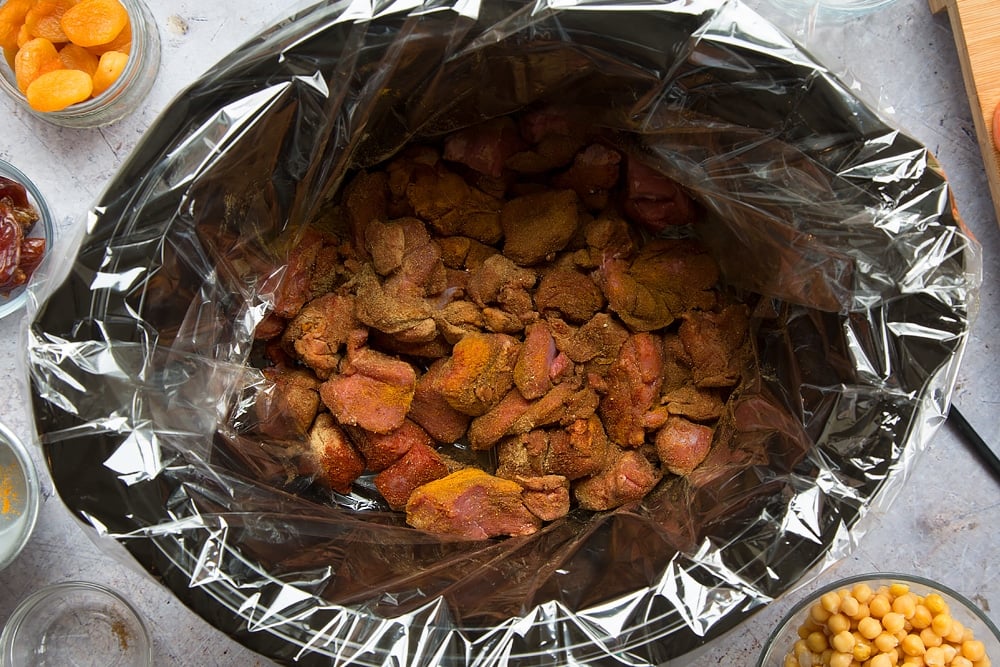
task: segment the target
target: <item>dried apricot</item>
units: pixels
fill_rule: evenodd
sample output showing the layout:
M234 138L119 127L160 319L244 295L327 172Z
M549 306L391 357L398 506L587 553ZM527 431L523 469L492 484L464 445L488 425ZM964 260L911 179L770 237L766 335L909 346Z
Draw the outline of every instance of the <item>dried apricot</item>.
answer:
M98 57L85 48L72 43L68 43L59 50L59 56L65 68L78 70L86 72L90 76L94 75L98 66Z
M33 109L43 112L57 111L87 99L91 96L93 85L92 78L85 72L73 69L61 69L45 73L34 80L27 88L26 95L29 104Z
M121 32L110 42L91 47L87 47L90 52L98 56L108 51L118 51L123 53L130 54L132 37L131 24L127 23Z
M0 44L5 50L14 49L17 45L17 35L28 11L36 0L9 0L0 7Z
M127 11L118 0L82 0L62 14L61 26L70 41L84 47L96 46L110 42L117 37L129 21Z
M114 83L124 70L129 58L128 54L115 51L110 51L103 54L100 58L97 69L93 76L93 92L94 96L100 95Z
M62 68L62 62L54 45L49 40L42 38L34 38L19 49L15 58L15 73L18 86L21 91L25 92L30 84L41 75L56 69Z
M68 38L61 26L61 19L67 10L76 4L78 0L36 0L35 4L25 15L24 24L32 37L43 37L54 43L68 42Z
M16 41L17 47L19 48L32 39L33 37L28 29L27 24L22 24L17 34Z

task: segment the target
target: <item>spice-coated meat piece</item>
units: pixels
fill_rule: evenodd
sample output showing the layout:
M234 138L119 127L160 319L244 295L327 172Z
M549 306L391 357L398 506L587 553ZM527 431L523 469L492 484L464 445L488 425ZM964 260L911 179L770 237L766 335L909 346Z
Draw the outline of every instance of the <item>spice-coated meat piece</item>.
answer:
M544 475L542 476L517 476L512 480L523 487L522 497L525 507L542 521L553 521L565 516L570 512L570 485L568 480L560 475Z
M354 280L356 288L356 316L362 323L385 333L394 335L401 340L410 343L431 341L437 334L437 327L431 316L433 309L424 296L422 288L403 281L390 283L381 281L370 264L364 264Z
M595 414L589 417L575 420L562 431L553 431L545 457L544 472L562 475L573 480L598 473L605 465L609 451L609 443L601 421Z
M607 313L598 313L586 323L577 329L556 318L547 319L558 349L574 362L579 363L594 361L601 365L607 365L616 359L622 346L629 337L628 330Z
M413 491L423 485L449 475L449 469L445 462L435 449L424 443L414 443L412 447L397 461L377 474L374 479L375 486L393 510L404 510Z
M443 156L445 160L461 163L482 174L497 178L501 176L506 160L526 147L513 120L508 117L498 117L452 133L445 139Z
M489 257L499 253L498 249L465 236L449 236L436 239L441 251L442 261L446 267L457 270L468 269L479 266Z
M610 366L606 377L607 391L601 400L599 411L609 438L620 446L633 447L644 443L647 424L647 414L657 401L662 381L663 358L662 353L662 343L656 335L647 333L631 335L622 346L614 363Z
M558 353L551 333L546 322L537 322L526 327L525 334L514 369L514 382L523 397L529 400L539 398L549 391L553 384L552 366Z
M644 245L634 259L608 259L595 271L594 278L606 296L609 306L632 331L651 331L666 327L687 310L693 308L712 308L717 298L712 290L719 278L718 267L702 246L692 241L680 239L654 239Z
M475 468L465 468L419 487L412 493L406 505L407 523L416 528L430 532L471 539L483 539L502 536L528 535L537 532L543 522L525 506L522 496L522 487L515 482L494 476Z
M692 199L676 182L634 158L629 158L627 162L626 175L626 199L623 206L627 216L651 231L658 232L669 226L693 223L697 218L697 210Z
M509 335L492 333L484 334L471 333L459 340L453 348L452 355L445 363L437 383L437 388L453 408L467 415L476 416L484 414L500 402L513 385L513 371L517 358L520 343Z
M656 434L655 444L662 466L674 474L683 476L691 473L707 456L711 447L714 432L710 427L692 422L682 417L671 417Z
M386 221L389 216L389 178L387 173L383 171L364 172L360 170L345 187L343 200L354 249L358 252L365 252L365 230L374 221Z
M573 324L580 324L587 322L605 306L605 300L602 292L589 276L576 270L567 268L557 268L546 273L540 281L534 299L538 311L543 314L557 314Z
M310 227L303 232L302 236L292 247L289 253L285 268L274 295L274 314L287 319L294 317L308 300L316 296L316 288L317 274L323 271L335 271L335 266L317 265L324 247L334 247L337 240Z
M504 236L503 254L518 265L527 266L539 263L565 248L576 234L580 224L580 203L576 193L571 190L548 190L511 199L504 204L500 218Z
M342 349L346 344L352 331L356 330L359 324L355 316L355 300L354 296L329 293L308 302L288 324L282 336L282 344L286 351L314 370L319 378L326 379L336 371L341 358Z
M349 494L352 483L364 472L364 462L361 456L354 448L343 431L329 413L321 413L316 418L308 437L308 445L311 458L315 464L317 480L324 486L340 493Z
M467 236L487 244L497 243L502 237L500 222L501 201L470 185L459 175L439 164L435 167L416 167L411 174L411 180L406 189L406 196L416 216L426 221L437 234L444 236L460 235Z
M468 438L471 448L478 450L487 450L503 438L531 407L532 403L523 397L518 390L512 389L503 397L499 403L482 415L475 417L469 425Z
M503 438L496 446L497 462L496 474L507 479L515 479L518 475L529 476L536 476L546 474L545 461L549 446L550 437L559 431L551 432L539 429L525 433L517 434Z
M692 363L692 374L696 385L700 387L732 387L740 380L743 356L739 351L747 339L748 325L748 315L746 307L740 303L724 307L720 312L692 312L686 315L678 331L679 336Z
M454 300L433 312L433 318L439 331L446 341L453 345L470 333L481 333L486 324L482 308L471 302L463 300Z
M574 190L587 207L592 210L601 210L607 206L611 189L619 183L619 167L622 157L620 153L600 143L594 143L581 150L575 157L573 163L569 169L553 178L552 183L556 188L569 188Z
M600 473L576 482L573 488L573 495L581 508L595 511L610 510L641 499L654 488L661 478L661 473L638 449L622 450L615 448L609 457L609 463Z
M367 471L380 472L394 463L403 456L416 444L431 446L433 442L429 435L416 423L407 419L400 427L384 434L370 432L360 428L348 426L344 428L351 440L364 459Z
M340 423L360 427L376 433L387 433L403 425L415 391L416 373L410 364L370 349L362 349L350 353L340 375L334 375L320 386L320 397Z
M685 385L662 393L660 402L665 408L668 414L686 417L694 421L703 422L713 421L721 417L726 403L718 390L702 388L691 385Z
M414 394L408 416L425 430L432 438L441 443L454 443L464 436L469 426L470 416L456 410L450 404L437 386L445 370L446 359L440 359L433 362L417 380Z
M308 370L273 367L262 370L264 378L272 384L258 394L255 405L260 431L271 438L298 441L307 433L317 414L320 403L318 390L321 382Z
M497 254L487 258L479 265L471 269L467 287L470 296L478 305L483 306L497 302L503 289L516 286L527 289L533 288L537 281L537 274L532 270L520 267L503 255Z

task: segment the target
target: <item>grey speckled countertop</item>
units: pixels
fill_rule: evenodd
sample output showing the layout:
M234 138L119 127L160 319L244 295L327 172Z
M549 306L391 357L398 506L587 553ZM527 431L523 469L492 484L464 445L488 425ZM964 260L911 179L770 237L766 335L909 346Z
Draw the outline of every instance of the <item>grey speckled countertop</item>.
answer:
M1000 295L996 286L1000 265L1000 229L994 215L950 27L946 15L931 15L925 0L901 0L875 13L834 23L807 24L758 1L749 3L807 44L831 70L856 84L861 94L888 114L892 122L928 146L939 158L951 180L960 213L983 245L985 279L980 309L953 399L986 440L1000 440L1000 371L993 348L1000 319ZM689 667L752 665L766 636L779 618L809 590L844 576L881 569L920 573L940 581L974 599L996 623L1000 623L1000 486L949 424L945 423L918 459L887 510L870 513L855 550L812 581L774 602L731 633L678 662ZM239 44L278 17L279 10L271 0L219 0L210 3L185 0L150 1L163 41L163 63L155 88L142 106L125 120L100 130L64 130L41 122L18 110L10 99L0 98L0 156L27 172L50 201L61 239L72 239L83 223L81 216L153 120L177 92ZM47 584L74 578L99 582L125 594L150 621L157 664L185 666L271 665L209 626L116 550L95 543L72 518L54 492L36 448L44 495L36 531L20 558L0 574L0 625L24 596ZM32 431L23 379L23 358L15 342L21 324L16 317L0 321L0 338L9 342L0 353L0 376L19 379L16 389L0 393L0 419L28 442Z

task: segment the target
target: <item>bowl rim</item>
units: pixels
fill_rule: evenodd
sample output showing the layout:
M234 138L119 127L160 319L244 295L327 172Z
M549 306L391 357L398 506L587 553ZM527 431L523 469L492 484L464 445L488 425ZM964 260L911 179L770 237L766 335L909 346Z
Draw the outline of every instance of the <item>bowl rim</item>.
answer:
M96 593L116 604L134 623L139 630L146 647L141 651L144 664L153 665L153 644L148 625L138 611L123 595L100 583L80 580L70 580L47 585L35 591L20 601L10 616L0 635L0 667L15 667L11 653L13 642L22 624L32 611L49 599L55 597L61 599L63 594L75 590Z
M872 572L853 575L838 579L815 590L796 603L787 613L783 614L780 620L768 635L757 658L756 667L764 667L764 663L779 636L785 631L787 624L800 613L813 604L824 594L860 583L882 580L927 587L951 597L980 620L999 642L1000 640L1000 629L985 613L966 596L939 582L920 575L891 571L885 572Z
M28 194L29 200L35 207L39 215L39 219L35 224L35 229L41 228L40 236L46 239L46 247L42 262L34 273L39 273L44 265L48 263L56 240L56 234L52 214L47 202L36 184L20 169L8 161L0 158L0 176L6 176L17 182L25 188ZM27 293L32 280L27 283L16 288L6 298L0 297L0 320L18 311L23 307L27 299Z
M25 484L27 491L27 497L22 519L23 524L18 538L19 542L6 558L0 560L0 571L2 571L14 561L20 554L29 541L37 521L40 491L37 470L26 446L6 425L0 422L0 439L10 449L20 466L25 479Z

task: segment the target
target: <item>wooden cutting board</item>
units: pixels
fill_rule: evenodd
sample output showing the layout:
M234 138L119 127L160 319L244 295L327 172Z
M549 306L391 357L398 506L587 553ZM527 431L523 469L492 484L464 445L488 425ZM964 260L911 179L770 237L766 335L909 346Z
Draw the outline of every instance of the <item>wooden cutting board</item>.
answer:
M981 149L998 222L1000 222L1000 153L994 147L992 139L992 125L994 111L1000 101L1000 0L928 0L932 12L947 11L955 38L979 143Z

